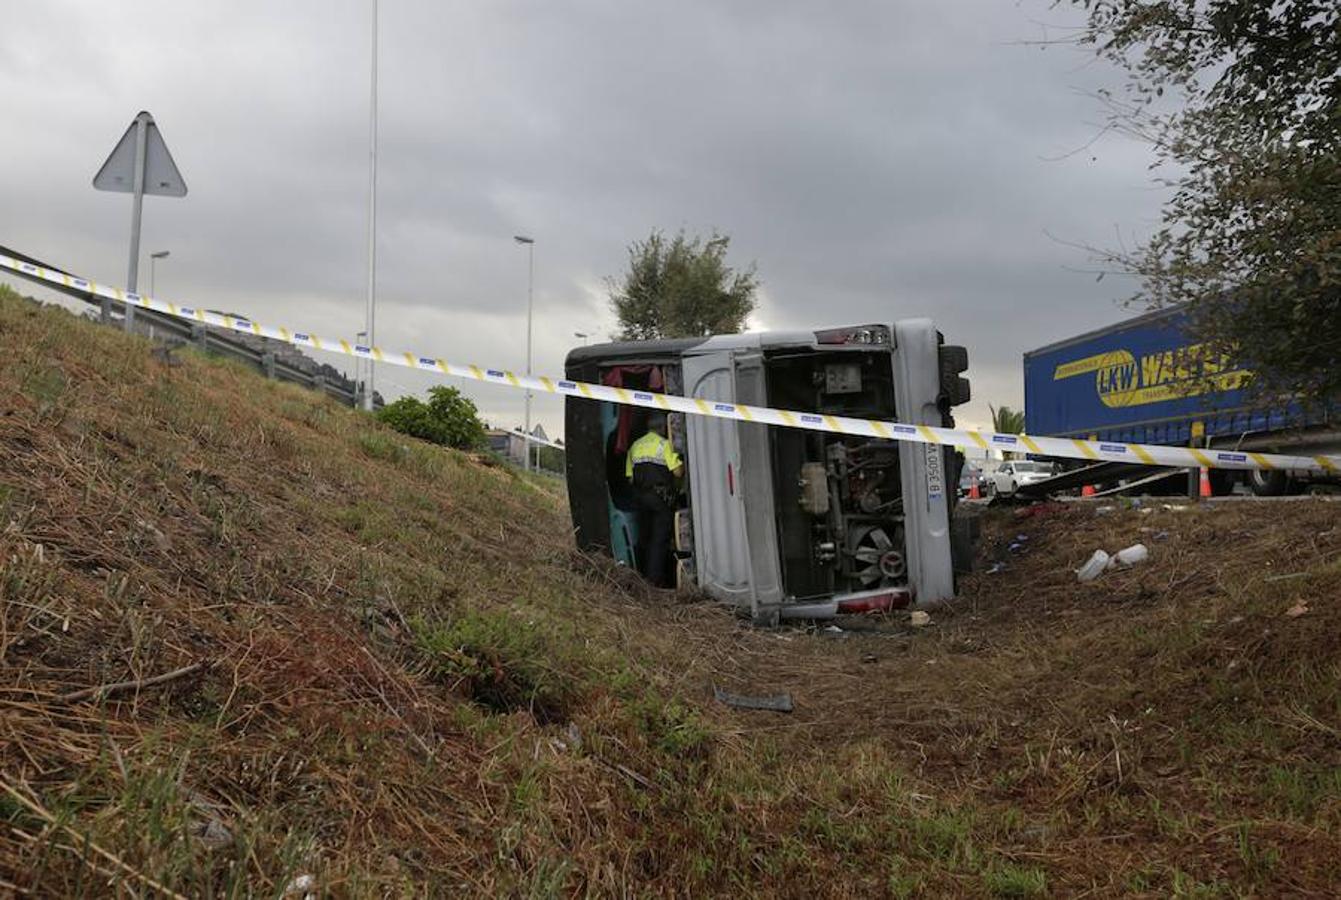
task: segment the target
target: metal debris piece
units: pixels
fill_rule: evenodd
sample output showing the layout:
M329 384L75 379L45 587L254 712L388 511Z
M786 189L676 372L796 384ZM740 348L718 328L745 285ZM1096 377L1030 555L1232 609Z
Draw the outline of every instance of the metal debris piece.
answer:
M791 713L794 708L792 699L789 693L767 696L753 696L737 694L723 690L714 686L714 696L717 701L729 706L742 709L749 709Z

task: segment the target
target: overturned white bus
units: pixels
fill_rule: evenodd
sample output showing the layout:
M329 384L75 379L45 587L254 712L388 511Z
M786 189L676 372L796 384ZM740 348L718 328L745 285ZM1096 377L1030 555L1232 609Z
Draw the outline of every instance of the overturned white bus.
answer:
M685 461L687 487L676 515L676 552L681 583L692 583L761 623L933 603L953 596L956 558L967 564L968 539L951 526L961 458L952 448L776 427L727 419L670 415L671 440ZM965 348L947 345L928 319L807 332L773 332L597 345L573 349L566 360L569 379L718 401L908 423L952 426L951 408L970 399ZM627 448L644 432L648 409L568 396L565 403L568 494L579 547L611 554L622 563L637 567L639 518L625 473Z

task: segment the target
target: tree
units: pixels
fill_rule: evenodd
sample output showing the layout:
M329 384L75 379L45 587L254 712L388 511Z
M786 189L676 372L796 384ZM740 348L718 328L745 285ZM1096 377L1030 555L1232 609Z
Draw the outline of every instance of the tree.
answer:
M436 386L429 389L429 401L425 403L414 397L402 397L378 411L377 418L399 432L436 444L462 449L477 449L485 443L484 427L479 418L476 406L455 387Z
M1025 424L1024 410L1014 410L1007 406L993 407L989 404L989 410L991 414L993 426L992 430L997 433L1008 434L1019 434L1024 432Z
M610 301L622 327L621 338L631 340L700 336L740 332L756 304L755 295L758 285L754 264L744 271L735 271L725 263L730 238L715 232L705 241L698 237L689 240L682 231L668 241L660 231L654 230L645 241L636 242L628 248L629 268L621 282L609 281Z
M1257 390L1293 393L1308 401L1323 402L1341 391L1341 89L1341 6L1332 0L1066 0L1086 10L1089 22L1078 40L1126 68L1130 76L1124 92L1101 92L1111 111L1110 127L1153 141L1160 164L1176 173L1161 180L1172 189L1158 233L1135 252L1098 251L1099 257L1116 268L1143 277L1138 299L1153 307L1187 305L1193 332L1207 345L1200 359L1231 361L1252 370ZM1166 91L1182 103L1168 112Z

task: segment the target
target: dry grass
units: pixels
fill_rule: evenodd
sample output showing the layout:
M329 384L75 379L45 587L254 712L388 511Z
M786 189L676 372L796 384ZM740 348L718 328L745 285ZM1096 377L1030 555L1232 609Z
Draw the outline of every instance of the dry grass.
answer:
M277 895L303 874L330 895L638 894L939 895L1123 894L1215 896L1336 893L1341 852L1341 506L1309 502L1146 513L1071 507L1029 519L990 513L983 554L1008 568L968 578L958 604L918 631L896 616L843 622L844 631L751 629L704 602L670 601L571 549L562 499L551 484L404 439L314 396L189 353L179 369L154 362L145 344L9 297L0 295L0 565L0 880L7 890L44 895ZM1098 545L1111 551L1144 538L1151 564L1080 586L1070 572ZM747 693L791 691L796 713L739 712L712 703L712 685ZM201 669L101 697L87 688L154 678L199 663ZM1005 549L1022 532L1026 553Z

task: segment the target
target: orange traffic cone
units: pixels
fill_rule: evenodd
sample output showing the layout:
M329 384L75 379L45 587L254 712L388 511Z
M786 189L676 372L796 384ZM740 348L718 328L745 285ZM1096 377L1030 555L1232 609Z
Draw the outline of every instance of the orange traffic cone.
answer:
M1081 497L1088 497L1096 494L1096 488L1092 485L1087 484L1082 487Z
M1209 469L1204 467L1200 469L1199 494L1201 498L1208 498L1213 496L1213 492L1209 476Z
M969 499L977 500L981 499L981 495L979 485L976 478L971 481L969 492Z

